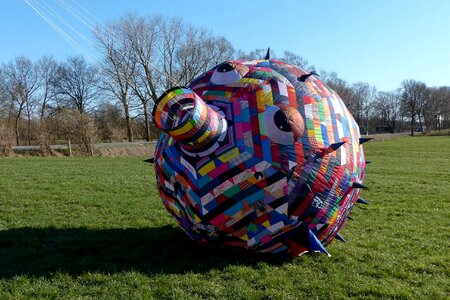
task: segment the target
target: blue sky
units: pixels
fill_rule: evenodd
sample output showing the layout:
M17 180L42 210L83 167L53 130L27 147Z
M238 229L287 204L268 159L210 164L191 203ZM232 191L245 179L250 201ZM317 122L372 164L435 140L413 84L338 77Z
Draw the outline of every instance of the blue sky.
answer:
M367 1L361 0L269 1L227 0L218 1L144 0L27 0L31 2L46 3L82 34L92 39L92 35L88 27L62 9L57 2L64 1L74 6L78 3L93 15L87 15L94 22L120 19L126 12L135 12L140 15L158 14L181 17L185 22L210 29L214 34L224 36L237 48L247 51L270 46L279 56L286 49L306 59L319 70L334 71L341 77L352 83L362 81L376 86L378 90L392 90L399 87L402 79L414 79L423 81L430 86L450 85L450 1L444 0L390 0ZM21 54L34 60L48 53L61 61L68 56L79 54L48 24L22 0L1 0L0 19L0 63L4 63ZM92 52L96 52L74 33L70 32L71 36Z

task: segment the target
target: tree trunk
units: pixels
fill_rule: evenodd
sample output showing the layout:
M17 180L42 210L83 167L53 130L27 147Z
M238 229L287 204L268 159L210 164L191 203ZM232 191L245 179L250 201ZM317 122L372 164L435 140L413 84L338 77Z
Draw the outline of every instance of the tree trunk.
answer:
M150 140L150 133L149 122L149 118L147 102L145 101L143 101L144 116L145 120L145 127L146 141L149 142Z
M419 113L418 117L420 129L421 133L423 134L423 127L421 119L421 115Z
M126 122L127 131L128 141L131 142L133 141L133 133L132 129L131 118L129 114L129 110L128 105L124 105L124 109Z
M27 133L28 141L28 145L31 145L31 118L32 117L28 116L27 123Z
M412 115L411 118L411 125L410 123L411 129L411 136L415 135L414 134L414 117L416 116Z
M397 131L396 117L393 117L391 125L392 127L393 133L396 133Z
M16 118L15 123L15 128L16 140L16 144L18 147L20 142L19 139L19 118L20 117Z

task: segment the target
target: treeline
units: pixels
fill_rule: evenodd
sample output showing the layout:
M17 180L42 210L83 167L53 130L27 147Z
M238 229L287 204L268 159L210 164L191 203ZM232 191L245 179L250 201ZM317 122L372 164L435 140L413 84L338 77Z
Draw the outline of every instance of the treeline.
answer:
M322 71L324 81L339 94L359 125L362 134L379 133L393 133L409 130L412 136L416 132L438 131L450 128L450 86L433 87L429 87L424 83L413 79L403 80L400 87L392 91L377 91L375 87L367 83L360 82L351 84L340 78L333 72L329 73Z
M97 50L101 59L91 64L82 56L70 57L63 61L57 61L50 56L45 56L35 62L24 56L19 56L0 66L0 149L3 155L11 155L13 145L39 145L43 155L50 155L54 153L50 145L57 143L76 143L83 154L92 155L94 150L92 144L98 141L113 142L156 139L159 133L151 121L151 110L154 102L163 91L175 85L186 85L203 72L228 59L262 59L267 49L257 49L248 53L235 49L230 42L223 37L214 35L206 29L189 25L176 18L168 19L158 16L144 18L130 14L117 21L99 26L94 30ZM396 91L379 92L369 83L349 83L333 72L320 71L321 78L340 95L360 126L362 133L397 132L408 128L412 131L439 130L449 128L450 108L450 87L427 87L424 82L406 79ZM316 69L300 56L285 50L279 59L311 71Z

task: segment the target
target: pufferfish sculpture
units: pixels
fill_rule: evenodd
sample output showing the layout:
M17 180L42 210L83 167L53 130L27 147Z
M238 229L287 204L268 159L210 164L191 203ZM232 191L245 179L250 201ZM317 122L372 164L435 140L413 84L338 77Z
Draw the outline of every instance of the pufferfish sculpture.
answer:
M163 131L156 148L154 161L158 186L163 203L189 237L204 244L240 247L260 252L289 253L295 256L310 252L327 252L325 246L335 238L343 240L339 234L355 202L366 203L359 197L366 164L358 126L339 96L322 82L314 72L310 73L298 67L275 60L236 60L223 63L195 79L188 87L175 87L165 92L156 102L152 113L155 124Z

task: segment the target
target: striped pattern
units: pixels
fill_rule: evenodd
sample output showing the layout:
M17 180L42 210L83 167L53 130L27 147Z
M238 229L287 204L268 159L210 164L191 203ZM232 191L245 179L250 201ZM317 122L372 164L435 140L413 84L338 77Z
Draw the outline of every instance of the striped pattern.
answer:
M188 151L193 151L206 148L214 144L225 129L226 123L222 121L220 115L212 109L199 97L189 88L178 87L163 94L155 103L153 115L155 124L178 142L182 143L184 149Z

